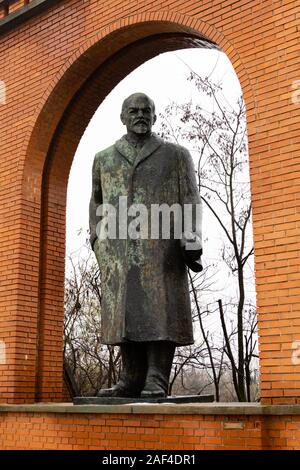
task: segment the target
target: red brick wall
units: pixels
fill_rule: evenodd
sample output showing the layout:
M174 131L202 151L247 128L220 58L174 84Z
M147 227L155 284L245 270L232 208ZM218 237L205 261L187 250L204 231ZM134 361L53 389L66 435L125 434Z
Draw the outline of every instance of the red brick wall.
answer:
M0 450L25 449L53 449L76 450L118 449L127 450L134 449L161 450L165 449L172 450L178 449L195 450L199 449L214 450L220 449L250 450L271 449L275 450L296 449L300 450L300 416L253 416L237 415L233 416L211 415L127 414L100 414L88 413L84 414L58 413L2 412L0 423Z
M241 82L247 107L253 206L256 270L258 295L262 399L267 403L297 403L300 395L300 365L291 361L293 341L300 340L299 292L300 210L299 193L300 105L292 100L293 82L299 78L299 6L297 1L283 0L212 0L204 1L184 0L121 0L89 1L67 0L60 3L15 29L0 36L1 80L5 81L7 92L7 105L1 105L0 160L0 338L6 345L6 362L0 363L0 400L8 402L60 401L62 396L62 332L66 187L70 167L77 144L94 111L114 85L137 65L160 52L196 44L187 38L200 36L216 42L230 58Z

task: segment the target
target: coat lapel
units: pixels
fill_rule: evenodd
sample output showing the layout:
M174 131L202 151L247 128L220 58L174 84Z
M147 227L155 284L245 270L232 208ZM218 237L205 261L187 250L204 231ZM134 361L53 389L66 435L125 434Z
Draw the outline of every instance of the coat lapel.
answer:
M117 141L116 140L115 146L118 152L132 165L133 165L136 157L136 152L135 148L131 146L127 140L126 141L125 136L122 137L122 138Z
M156 134L152 134L140 151L137 155L134 164L134 168L138 165L152 154L162 145L163 141Z
M115 143L115 146L117 150L129 163L135 167L147 158L161 146L163 142L159 137L154 134L152 134L140 151L137 153L134 147L128 142L124 136Z

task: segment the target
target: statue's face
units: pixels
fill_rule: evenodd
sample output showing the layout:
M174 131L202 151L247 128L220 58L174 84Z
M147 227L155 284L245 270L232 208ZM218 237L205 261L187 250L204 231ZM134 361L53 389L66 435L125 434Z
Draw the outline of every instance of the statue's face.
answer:
M149 100L146 96L137 96L131 98L127 104L126 108L122 111L121 118L122 123L127 127L127 132L132 132L138 135L144 135L150 132L152 127L156 120L156 116L154 111Z

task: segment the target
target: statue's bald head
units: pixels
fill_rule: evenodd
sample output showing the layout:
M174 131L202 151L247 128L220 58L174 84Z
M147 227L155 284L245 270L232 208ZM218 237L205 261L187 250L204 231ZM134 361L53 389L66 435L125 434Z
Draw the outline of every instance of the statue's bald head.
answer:
M155 106L153 100L143 93L134 93L124 100L122 107L121 115L121 119L122 123L126 126L128 135L133 135L139 139L151 134L152 127L156 120L155 110Z
M155 113L155 105L153 100L147 95L139 92L137 93L132 94L123 101L122 108L122 113L126 110L131 103L141 99L146 100L148 101L151 106L154 115Z

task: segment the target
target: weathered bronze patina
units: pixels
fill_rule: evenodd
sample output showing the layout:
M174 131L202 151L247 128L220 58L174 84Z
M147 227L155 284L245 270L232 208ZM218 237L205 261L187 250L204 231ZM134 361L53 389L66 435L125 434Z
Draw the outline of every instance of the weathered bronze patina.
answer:
M195 206L200 203L193 164L190 154L185 148L162 140L151 131L156 119L154 102L144 94L136 93L123 102L121 119L127 130L127 134L110 147L96 154L93 167L93 185L90 206L90 240L100 268L102 289L101 328L103 344L121 345L123 372L120 382L113 388L99 391L97 396L142 397L164 397L167 393L168 383L175 347L193 343L193 336L187 272L187 265L196 272L201 270L201 249L187 251L186 236L182 240L174 239L174 226L171 222L171 236L167 239L152 239L150 232L148 238L133 239L129 237L121 238L118 232L116 238L98 239L96 227L99 219L96 214L99 204L108 203L119 210L120 197L127 196L127 206L142 204L150 211L154 204L160 205L189 204ZM201 227L194 224L191 236L201 238Z

